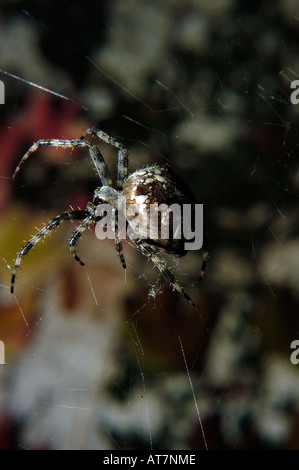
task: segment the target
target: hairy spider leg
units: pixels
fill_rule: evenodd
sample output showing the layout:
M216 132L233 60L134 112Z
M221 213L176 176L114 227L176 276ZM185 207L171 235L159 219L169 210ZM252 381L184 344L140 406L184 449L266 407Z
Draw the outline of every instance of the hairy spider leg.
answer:
M84 139L87 135L91 135L106 143L110 145L118 150L118 156L117 177L117 189L122 191L124 182L127 177L128 173L128 152L126 148L121 143L104 132L94 127L92 127L85 130L80 139Z
M126 269L126 263L125 258L123 254L123 247L120 236L119 237L118 217L118 213L117 209L113 208L114 216L113 218L115 222L114 225L115 246L117 252L119 256L121 262L124 269Z
M85 264L80 258L77 254L75 247L78 241L81 237L84 231L93 223L95 223L95 219L93 214L89 214L89 216L85 218L82 222L77 228L69 239L68 242L69 247L71 252L74 259L79 262L81 266L84 266Z
M93 223L100 221L102 217L100 216L96 216L94 212L89 214L77 228L74 232L70 238L68 242L69 247L75 260L79 262L81 266L84 266L85 264L80 258L77 254L75 247L82 235L85 230ZM116 250L118 253L121 262L124 269L126 269L126 262L123 253L123 246L119 235L118 224L118 211L113 207L114 216L113 220L115 221L114 229L115 243Z
M13 174L13 178L15 178L21 167L27 159L41 147L53 146L60 148L87 148L96 170L99 177L103 185L111 185L112 181L107 167L103 157L99 150L96 146L84 141L80 139L72 139L68 140L60 139L41 139L34 143L24 155L20 161Z
M149 259L150 259L163 275L168 282L173 288L175 290L181 295L194 307L196 307L196 305L189 295L187 293L179 284L175 277L168 268L165 267L165 262L161 259L159 257L149 246L145 246L140 238L133 240L137 247L141 252L144 255Z
M88 215L88 211L82 210L71 210L64 213L55 217L49 222L30 239L19 251L16 258L12 272L11 283L11 287L10 289L11 293L14 293L14 286L16 278L16 273L24 256L41 240L47 236L52 230L60 226L61 223L66 220L81 220L85 219Z
M23 156L15 170L13 174L13 179L19 171L21 167L30 156L37 151L40 147L51 146L67 148L72 148L76 147L77 148L88 147L88 144L78 139L71 140L49 139L40 139L31 146L28 150Z

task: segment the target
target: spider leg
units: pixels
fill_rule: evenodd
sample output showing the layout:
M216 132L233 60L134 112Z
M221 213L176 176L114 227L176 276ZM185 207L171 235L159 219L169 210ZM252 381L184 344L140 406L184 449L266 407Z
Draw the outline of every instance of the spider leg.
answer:
M81 237L83 233L91 224L95 222L95 220L93 214L89 214L89 216L84 219L74 232L72 236L70 238L68 242L69 247L74 259L79 262L81 266L84 266L85 264L80 258L77 254L75 247L78 241Z
M109 173L107 166L103 157L100 151L97 147L96 145L90 146L90 145L86 143L89 148L89 153L94 165L98 175L101 181L103 186L111 186L112 184L112 180Z
M96 170L99 177L103 185L111 185L112 181L107 167L103 157L99 150L96 146L89 143L81 139L71 139L67 140L61 139L41 139L34 143L24 155L20 161L13 174L13 180L19 171L21 167L27 159L41 147L52 146L62 148L87 148Z
M123 247L120 236L119 236L118 217L118 211L115 209L113 209L114 215L114 219L115 223L114 227L115 245L116 251L117 251L120 258L120 260L124 269L126 269L126 262L123 253Z
M83 267L85 264L80 258L77 254L75 247L78 241L81 237L84 231L93 223L97 222L102 217L96 217L92 211L87 218L85 218L75 231L68 241L69 247L75 260L79 262ZM115 225L114 230L115 242L115 246L121 261L123 268L126 269L126 262L123 253L123 246L119 235L118 224L117 210L113 209L115 215L114 216Z
M85 148L91 145L79 139L63 140L65 139L41 139L34 143L24 155L20 161L13 174L13 179L19 171L21 167L28 158L41 147L52 146L64 148Z
M155 266L159 269L167 281L173 288L175 290L181 295L194 307L197 306L184 289L179 284L175 277L169 269L165 266L165 262L161 259L159 257L155 251L151 249L148 245L144 245L140 239L133 240L137 247L141 252L144 255L153 262Z
M11 283L11 287L10 289L11 293L14 293L14 286L16 278L16 273L24 256L41 240L47 236L52 230L57 228L63 221L68 220L80 220L85 219L88 214L88 211L80 210L71 210L55 217L49 222L30 239L19 251L16 258L12 272Z
M91 135L97 138L101 141L106 143L117 149L118 153L118 165L117 186L118 190L122 190L124 182L127 177L128 171L128 152L126 148L121 143L104 132L94 127L92 127L85 130L80 139L84 139L87 135Z

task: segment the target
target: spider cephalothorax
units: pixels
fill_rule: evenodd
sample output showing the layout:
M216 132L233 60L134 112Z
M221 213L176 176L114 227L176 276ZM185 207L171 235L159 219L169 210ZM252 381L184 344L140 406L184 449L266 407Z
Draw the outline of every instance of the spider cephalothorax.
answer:
M18 251L12 272L11 290L13 294L17 270L23 257L42 239L65 220L80 220L81 222L68 241L69 247L75 260L84 265L75 250L75 246L85 230L92 224L100 221L103 217L99 209L105 204L111 206L114 217L114 231L115 245L123 267L126 268L126 264L118 224L118 218L120 207L120 199L124 202L124 207L126 222L130 227L128 235L138 250L155 264L171 286L181 294L194 306L194 302L179 284L161 256L161 251L181 256L186 254L184 233L181 213L170 212L166 208L190 205L192 214L196 203L192 193L177 175L166 165L155 165L140 169L128 176L128 153L125 147L119 142L105 133L95 128L90 128L85 131L80 139L65 140L61 139L52 139L40 140L33 144L23 157L14 173L16 175L27 158L41 146L53 146L63 148L87 148L102 185L95 189L92 202L88 203L85 210L69 210L51 220ZM116 189L112 185L112 181L104 159L98 147L85 139L89 135L116 148L118 152L118 159ZM149 215L164 204L166 210L159 213L157 231L153 232L154 225ZM204 237L203 260L200 276L202 278L208 256ZM182 236L176 237L173 228L180 232ZM136 209L140 215L136 226ZM163 228L167 228L169 236L164 235ZM155 232L155 236L150 235Z

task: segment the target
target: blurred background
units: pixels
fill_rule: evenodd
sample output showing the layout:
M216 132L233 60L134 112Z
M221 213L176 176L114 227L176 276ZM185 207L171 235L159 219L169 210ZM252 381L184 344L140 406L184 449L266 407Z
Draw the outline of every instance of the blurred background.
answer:
M5 86L5 104L0 105L0 340L5 344L5 364L0 366L0 449L140 449L153 450L242 449L297 449L299 445L299 364L291 362L292 342L299 339L298 322L299 298L299 249L298 208L299 182L298 141L299 105L291 104L291 82L299 77L299 9L297 0L239 2L235 0L185 0L41 1L2 0L0 8L0 78ZM184 179L204 208L204 223L209 241L210 257L203 282L199 283L201 253L191 252L183 258L166 260L181 283L197 303L196 310L168 286L155 268L128 243L123 244L128 268L125 276L111 240L99 241L92 230L83 235L78 252L86 264L83 268L73 261L66 242L77 225L66 222L26 256L16 278L15 295L9 293L11 270L17 251L46 221L72 207L84 209L99 183L87 153L45 147L30 157L14 181L10 178L23 153L40 138L77 138L92 124L122 141L130 151L130 171L152 163L168 164ZM105 145L100 148L114 176L117 154Z

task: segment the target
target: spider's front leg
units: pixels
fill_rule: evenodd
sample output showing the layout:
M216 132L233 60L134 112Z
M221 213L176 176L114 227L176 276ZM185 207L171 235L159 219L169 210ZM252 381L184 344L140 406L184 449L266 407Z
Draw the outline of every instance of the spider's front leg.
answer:
M194 302L184 289L185 288L181 287L175 277L170 270L166 267L165 263L151 247L144 243L139 239L133 240L140 252L153 262L154 264L164 276L168 283L194 307L196 307L196 304Z
M55 217L49 222L40 230L20 249L18 253L12 270L11 285L10 291L14 294L14 287L16 279L16 272L19 267L24 256L41 240L51 233L52 230L60 226L61 223L66 220L81 220L86 218L88 214L88 211L82 210L71 210Z
M107 167L103 157L100 151L96 146L86 142L82 139L41 139L34 143L29 149L23 156L15 170L12 177L15 178L20 169L27 159L41 147L51 147L77 149L84 148L88 149L90 157L93 163L99 177L101 181L102 185L111 185L112 181Z
M29 149L23 156L15 170L12 177L14 179L22 166L29 157L34 153L41 147L46 147L51 146L63 148L90 148L89 144L79 139L68 140L62 139L40 139L32 145Z
M128 151L121 142L110 136L106 133L94 127L92 127L85 130L80 138L84 140L87 135L90 135L97 138L101 141L117 149L118 154L117 177L117 187L119 190L123 189L124 183L128 175Z

